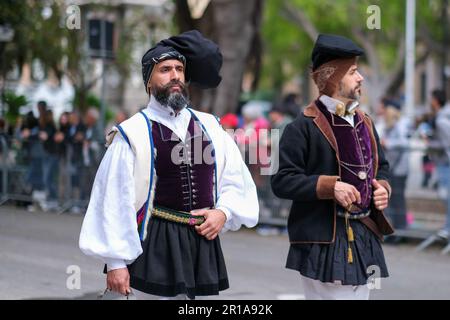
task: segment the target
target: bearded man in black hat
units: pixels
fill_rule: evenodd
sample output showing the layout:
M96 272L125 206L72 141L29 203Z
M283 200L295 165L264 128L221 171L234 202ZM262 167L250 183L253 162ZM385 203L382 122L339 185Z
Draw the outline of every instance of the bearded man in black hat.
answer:
M236 145L232 139L222 128L214 116L190 108L186 87L188 82L204 88L214 88L222 81L219 73L222 63L222 56L217 45L204 37L197 31L189 31L160 42L145 53L142 59L142 71L145 88L150 98L148 106L129 119L116 126L108 136L109 146L96 175L91 197L80 235L79 246L84 253L98 257L106 264L107 289L126 295L132 290L138 298L149 299L169 298L174 299L193 299L197 296L215 295L229 286L226 268L218 234L228 229L237 230L243 225L251 227L256 225L258 216L258 203L255 186Z
M286 267L300 272L306 299L369 299L370 286L376 287L380 278L389 276L380 242L384 236L394 231L382 212L387 207L391 189L387 180L389 166L383 154L377 133L371 119L358 108L363 76L358 72L357 57L363 54L363 50L347 38L335 35L319 35L312 53L312 76L319 90L319 97L304 109L303 113L287 126L281 138L279 156L279 171L272 176L271 182L274 193L279 197L293 200L288 220L288 230L290 245Z

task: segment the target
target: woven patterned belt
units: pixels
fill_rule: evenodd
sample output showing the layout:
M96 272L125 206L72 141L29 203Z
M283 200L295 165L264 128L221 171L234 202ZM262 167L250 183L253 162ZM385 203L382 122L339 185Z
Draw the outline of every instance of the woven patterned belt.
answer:
M166 208L160 207L154 207L152 211L152 216L160 218L166 220L183 224L187 224L192 226L197 225L201 225L205 220L204 216L194 216L187 212L182 211L178 211Z
M367 210L369 211L357 214L350 213L348 217L348 219L354 220L358 220L366 217L370 215L371 211L372 210ZM344 219L346 215L344 210L338 209L336 211L338 217L344 217Z

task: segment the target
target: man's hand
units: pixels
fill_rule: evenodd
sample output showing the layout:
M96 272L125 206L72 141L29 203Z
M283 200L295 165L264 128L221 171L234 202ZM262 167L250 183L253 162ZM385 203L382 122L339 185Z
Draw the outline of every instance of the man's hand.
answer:
M199 216L204 216L205 220L203 224L195 227L197 233L205 237L209 240L212 240L216 238L218 234L222 229L226 221L226 216L224 212L220 210L214 209L211 210L207 209L201 209L199 210L194 210L190 212L192 215Z
M375 208L380 211L385 209L388 205L388 199L389 197L388 192L376 179L372 179L372 184L374 188L373 197Z
M124 295L131 293L130 284L130 278L129 273L127 268L122 268L113 270L107 272L107 288L113 291L119 292L120 293Z
M334 188L334 196L336 200L343 208L347 208L350 205L355 202L359 203L361 202L361 198L360 193L353 185L343 182L337 181Z

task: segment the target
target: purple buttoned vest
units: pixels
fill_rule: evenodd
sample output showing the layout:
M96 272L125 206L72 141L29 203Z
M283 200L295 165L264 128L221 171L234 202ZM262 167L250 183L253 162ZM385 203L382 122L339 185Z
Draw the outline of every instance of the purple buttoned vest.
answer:
M332 129L337 142L340 162L341 177L341 181L351 184L361 193L361 204L353 204L352 213L359 213L367 211L369 209L372 197L372 187L371 183L374 175L373 166L372 149L369 131L364 122L356 112L354 118L355 127L353 127L345 120L340 117L330 113L321 101L317 99L316 103L320 110L326 117ZM361 171L365 172L367 179L360 179L358 175Z
M188 127L188 132L184 143L167 127L157 122L153 122L152 129L152 135L156 151L155 162L156 177L155 194L153 205L169 208L175 210L188 212L195 209L210 208L214 207L214 154L211 143L205 136L199 124L191 117ZM203 157L202 154L209 154L213 157Z

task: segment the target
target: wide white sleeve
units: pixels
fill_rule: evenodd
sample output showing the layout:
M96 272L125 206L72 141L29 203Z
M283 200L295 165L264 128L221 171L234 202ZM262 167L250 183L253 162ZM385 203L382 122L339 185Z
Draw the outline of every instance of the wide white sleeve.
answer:
M249 227L253 227L258 223L259 207L256 186L236 144L230 136L223 130L223 146L225 149L225 160L223 172L218 183L218 199L215 207L222 210L228 218L224 226L223 231L230 230L237 230L243 225Z
M99 166L94 182L88 207L82 226L79 241L79 247L83 253L99 258L108 265L108 270L125 267L132 262L142 253L142 249L137 228L136 214L134 206L135 192L133 169L134 171L134 154L130 147L120 134L117 134L112 143L108 148Z

